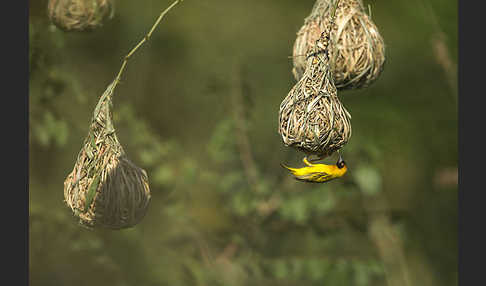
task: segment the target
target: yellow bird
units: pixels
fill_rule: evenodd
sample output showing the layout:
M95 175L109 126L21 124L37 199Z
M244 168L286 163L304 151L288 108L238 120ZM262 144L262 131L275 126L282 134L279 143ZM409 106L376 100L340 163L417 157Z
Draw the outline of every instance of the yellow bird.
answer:
M294 168L288 167L283 164L281 164L284 168L288 169L295 177L298 180L304 181L306 182L321 183L329 181L338 178L342 176L347 172L347 168L346 164L340 155L339 159L335 165L317 164L313 164L308 161L306 156L302 161L308 166L300 168Z

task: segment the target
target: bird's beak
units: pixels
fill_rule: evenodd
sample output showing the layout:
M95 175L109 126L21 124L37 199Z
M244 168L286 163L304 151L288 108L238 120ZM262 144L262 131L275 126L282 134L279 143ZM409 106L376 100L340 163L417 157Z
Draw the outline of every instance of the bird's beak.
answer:
M336 164L337 165L344 161L341 155L339 155L339 158Z

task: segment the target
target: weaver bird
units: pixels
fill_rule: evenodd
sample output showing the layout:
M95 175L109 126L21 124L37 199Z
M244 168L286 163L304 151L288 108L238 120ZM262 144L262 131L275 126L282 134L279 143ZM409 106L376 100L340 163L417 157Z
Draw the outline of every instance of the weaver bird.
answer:
M300 168L294 168L288 167L283 164L281 164L284 168L288 169L295 177L298 180L304 181L306 182L321 183L329 181L338 178L342 176L347 172L347 168L346 164L340 155L336 165L316 164L310 163L307 159L307 157L304 157L303 162L308 166Z

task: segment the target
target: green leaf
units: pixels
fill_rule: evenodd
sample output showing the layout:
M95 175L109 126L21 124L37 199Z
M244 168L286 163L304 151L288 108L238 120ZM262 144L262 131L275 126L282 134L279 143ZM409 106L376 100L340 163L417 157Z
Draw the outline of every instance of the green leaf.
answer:
M94 179L91 184L86 195L85 207L84 212L88 211L89 207L91 204L94 197L96 193L96 191L100 182L101 176L101 174L98 174Z
M58 146L63 146L67 143L67 139L69 134L69 130L66 122L64 121L58 121L53 132L55 134L55 139Z
M288 275L288 271L286 262L283 260L277 260L274 264L274 274L277 279L283 279Z
M295 259L291 261L291 269L292 275L293 277L298 278L304 277L305 261L302 259Z
M49 133L43 125L38 125L40 126L36 126L35 131L36 137L40 145L44 146L44 147L49 145L50 139Z
M359 167L353 172L355 181L363 192L364 194L369 195L374 195L380 192L382 187L382 178L380 174L376 168L369 166L364 167Z
M309 218L309 214L308 205L305 200L305 198L299 197L295 198L285 201L280 210L280 211L283 217L284 217L293 221L297 223L303 223Z
M355 285L360 286L367 286L369 283L369 278L370 272L368 268L365 264L360 262L357 262L353 264L353 265Z
M154 183L158 185L165 186L172 184L175 180L175 176L172 167L168 165L161 165L155 169L153 177Z
M211 137L207 147L208 153L210 155L211 159L218 163L229 162L236 159L236 149L233 131L234 129L234 125L232 120L227 119L220 122L216 127Z

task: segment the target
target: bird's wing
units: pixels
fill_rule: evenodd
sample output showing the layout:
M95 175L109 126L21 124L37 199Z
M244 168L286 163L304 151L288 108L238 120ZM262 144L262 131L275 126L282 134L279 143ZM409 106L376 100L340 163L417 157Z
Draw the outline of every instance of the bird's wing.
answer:
M328 180L332 178L331 174L329 174L325 172L318 172L316 175L316 181L321 182L323 182Z
M312 172L305 174L296 176L297 179L302 180L309 181L320 182L328 180L331 176L331 175L325 172Z

